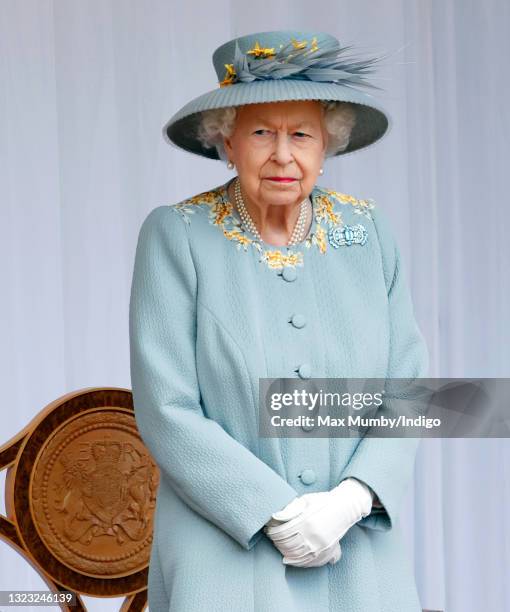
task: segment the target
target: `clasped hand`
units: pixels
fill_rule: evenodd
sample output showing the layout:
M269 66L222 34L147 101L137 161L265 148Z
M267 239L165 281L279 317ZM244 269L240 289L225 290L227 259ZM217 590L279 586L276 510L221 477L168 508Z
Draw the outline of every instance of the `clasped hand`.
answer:
M372 492L364 483L353 478L347 478L331 491L306 494L296 498L282 510L274 514L263 530L283 555L283 563L300 567L314 567L337 562L341 556L340 540L350 527L370 513L372 506Z

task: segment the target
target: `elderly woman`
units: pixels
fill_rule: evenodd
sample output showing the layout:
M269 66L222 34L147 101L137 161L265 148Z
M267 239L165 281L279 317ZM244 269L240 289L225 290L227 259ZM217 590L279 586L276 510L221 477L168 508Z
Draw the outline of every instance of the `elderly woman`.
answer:
M185 150L226 162L236 175L226 183L172 205L157 206L143 221L137 245L130 302L131 375L136 419L142 437L159 466L161 476L155 514L148 589L150 611L315 612L321 610L349 612L417 612L420 607L410 561L405 554L398 524L399 509L412 473L418 439L364 437L318 437L304 425L301 437L260 437L258 428L259 378L413 378L426 376L428 360L425 343L416 323L398 248L385 216L373 202L317 185L325 158L364 148L384 136L389 118L361 88L372 62L346 60L337 40L328 34L284 31L246 35L220 46L212 56L221 87L190 102L164 126L167 141Z

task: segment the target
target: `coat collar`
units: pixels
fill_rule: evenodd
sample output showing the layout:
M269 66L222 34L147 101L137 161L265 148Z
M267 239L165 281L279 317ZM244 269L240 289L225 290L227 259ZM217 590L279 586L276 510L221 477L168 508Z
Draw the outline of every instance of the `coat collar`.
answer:
M224 237L235 245L238 251L246 252L254 247L260 255L259 261L266 264L271 269L280 270L286 267L304 266L304 254L310 250L315 250L324 255L334 246L341 244L352 244L355 240L350 243L345 241L345 229L360 231L361 223L354 226L347 226L342 217L343 207L348 206L356 213L371 219L370 210L375 206L372 200L362 200L346 194L315 185L310 195L313 209L312 222L308 235L304 241L290 247L283 246L279 247L268 244L258 239L244 228L239 214L229 199L227 189L229 184L233 179L215 188L182 201L174 206L182 215L188 224L197 204L205 207L208 212L209 222L223 232ZM341 236L342 242L332 241L332 235ZM365 244L359 239L358 244Z

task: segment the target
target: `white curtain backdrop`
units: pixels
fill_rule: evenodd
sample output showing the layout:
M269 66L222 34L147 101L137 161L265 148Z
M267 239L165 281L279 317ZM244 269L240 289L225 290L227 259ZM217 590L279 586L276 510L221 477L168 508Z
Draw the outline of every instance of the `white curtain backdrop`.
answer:
M158 204L173 203L223 182L230 175L224 164L175 150L164 142L160 131L165 121L189 99L218 86L210 57L217 46L238 35L272 29L313 29L327 31L367 54L402 50L388 59L377 83L386 90L376 94L393 117L394 127L384 140L370 149L327 162L320 184L362 197L372 197L390 216L401 248L419 323L429 345L432 377L508 377L510 358L509 198L508 194L510 10L509 0L397 0L259 1L77 0L0 0L0 227L1 321L0 370L2 393L0 444L8 440L49 402L70 391L95 386L130 387L128 323L129 294L136 239L143 217ZM510 529L505 515L510 503L510 440L423 440L417 457L415 478L402 511L402 523L423 606L455 612L510 611ZM41 578L15 551L0 541L0 590L47 588ZM87 600L92 610L118 609L119 600Z

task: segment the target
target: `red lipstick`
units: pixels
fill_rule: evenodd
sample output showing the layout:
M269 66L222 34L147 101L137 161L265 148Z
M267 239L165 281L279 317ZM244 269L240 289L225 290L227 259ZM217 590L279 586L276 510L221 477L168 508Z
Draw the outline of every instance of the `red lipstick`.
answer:
M278 177L274 176L276 177L267 177L267 180L275 181L276 182L289 183L298 180L292 177Z

